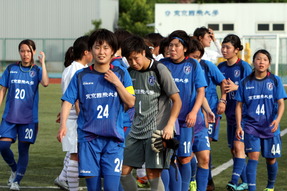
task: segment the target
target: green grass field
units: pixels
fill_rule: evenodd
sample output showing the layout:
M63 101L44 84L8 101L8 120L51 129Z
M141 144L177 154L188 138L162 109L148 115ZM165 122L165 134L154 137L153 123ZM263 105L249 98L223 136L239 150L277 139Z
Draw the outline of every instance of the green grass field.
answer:
M21 183L21 187L42 187L40 188L27 188L22 190L48 190L55 189L53 182L60 172L63 164L64 152L62 152L61 145L56 139L56 137L59 125L55 122L56 116L60 109L60 103L61 91L60 84L51 84L46 88L40 87L39 121L39 131L36 143L30 147L30 159L28 168L26 174ZM227 148L226 133L226 122L224 117L221 122L220 139L217 143L212 143L212 149L213 165L217 167L231 159L231 155L228 146ZM276 184L276 191L282 191L287 190L286 176L287 166L287 151L285 147L287 140L287 135L282 137L283 144L282 157L278 159L279 163L279 171ZM221 191L225 190L225 187L231 176L232 167L230 167L214 177L216 187L216 191ZM257 190L259 191L265 188L267 180L267 175L265 161L261 159L258 166L257 177ZM7 186L7 181L10 175L10 170L0 156L0 191L9 190L3 186ZM286 111L281 122L281 131L287 127L287 113ZM17 159L17 145L13 144L12 148ZM5 104L2 104L1 109L1 116ZM81 185L84 186L84 181L81 179Z

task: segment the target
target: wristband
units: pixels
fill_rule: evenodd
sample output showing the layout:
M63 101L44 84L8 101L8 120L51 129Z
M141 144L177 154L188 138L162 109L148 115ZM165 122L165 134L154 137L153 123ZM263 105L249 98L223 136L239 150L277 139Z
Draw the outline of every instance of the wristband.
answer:
M222 103L227 104L227 101L224 99L220 99L219 102Z

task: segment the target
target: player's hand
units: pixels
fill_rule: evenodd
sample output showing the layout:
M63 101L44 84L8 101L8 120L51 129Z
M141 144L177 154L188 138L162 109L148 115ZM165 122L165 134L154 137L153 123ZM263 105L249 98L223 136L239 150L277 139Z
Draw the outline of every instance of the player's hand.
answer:
M206 114L207 118L207 122L210 123L215 123L215 114L211 111L207 113Z
M226 106L226 104L222 102L219 102L217 106L217 114L221 115L225 112Z
M42 51L40 51L38 58L40 63L42 64L45 63L45 53Z
M272 126L271 132L274 133L278 128L279 122L276 120L274 120L270 125L271 128Z
M237 127L236 130L236 137L238 140L242 140L244 137L244 132L242 128L243 127Z
M211 28L207 29L209 30L209 34L213 42L214 41L216 40L214 33L214 32Z
M192 112L189 112L186 118L186 122L185 120L187 127L193 127L194 126L196 121L197 115Z
M226 93L231 93L229 92L236 91L238 89L238 85L235 84L232 80L228 79L227 80L227 84L224 85L224 89Z
M174 131L173 126L168 126L167 124L163 130L163 137L162 135L163 139L165 139L167 140L173 138Z
M104 77L105 79L116 86L117 86L117 84L121 83L121 82L114 72L110 70L109 70L105 73Z
M66 135L67 128L64 126L65 127L60 127L59 132L58 130L57 140L60 142L62 142L63 137Z
M60 112L57 114L56 123L60 123L60 117L61 113Z

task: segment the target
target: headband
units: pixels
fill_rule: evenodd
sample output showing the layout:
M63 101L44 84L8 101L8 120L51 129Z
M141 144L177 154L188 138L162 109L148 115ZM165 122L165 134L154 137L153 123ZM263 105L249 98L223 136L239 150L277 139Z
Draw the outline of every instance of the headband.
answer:
M178 37L174 37L171 39L178 39L183 45L187 45L186 44L184 40Z

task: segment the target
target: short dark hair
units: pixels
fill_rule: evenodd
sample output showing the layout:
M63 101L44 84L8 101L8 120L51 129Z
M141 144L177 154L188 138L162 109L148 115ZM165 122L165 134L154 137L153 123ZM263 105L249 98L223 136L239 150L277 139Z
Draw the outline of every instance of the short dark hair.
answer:
M262 54L266 55L269 60L270 65L272 60L272 59L271 55L268 51L264 49L259 49L261 50L256 51L253 56L253 62L255 59L257 54L261 53Z
M131 33L126 30L121 29L117 29L114 33L118 41L118 49L121 48L121 44L129 37L133 34Z
M204 37L206 33L209 33L209 29L203 26L204 27L196 28L193 34L193 36L197 38L199 41L199 37L203 37L202 38Z
M160 43L164 37L159 33L150 33L148 34L144 37L144 38L149 40L154 46L155 47L161 46L160 45Z
M185 53L185 57L186 55L187 57L190 52L190 38L187 33L183 30L175 30L177 31L173 31L168 37L168 41L169 43L174 39L179 39L179 40L181 43L187 50Z
M21 46L24 44L28 46L31 52L31 63L34 63L33 55L33 51L37 50L36 49L36 46L34 41L30 39L24 39L26 40L22 40L19 44L18 47L18 51L20 51Z
M204 53L204 48L202 44L200 42L196 37L191 37L190 48L190 53L194 53L195 51L199 51L200 53L200 57L201 59Z
M144 51L146 52L146 57L151 58L152 58L152 55L150 51L143 38L139 36L133 35L125 40L125 44L124 42L121 47L122 52L122 56L126 57L127 59L131 54L132 52L141 53Z
M99 29L95 31L90 35L90 36L88 44L89 49L91 50L95 42L98 42L101 46L105 41L110 46L114 53L118 50L118 43L116 37L113 32L110 31L106 29Z

